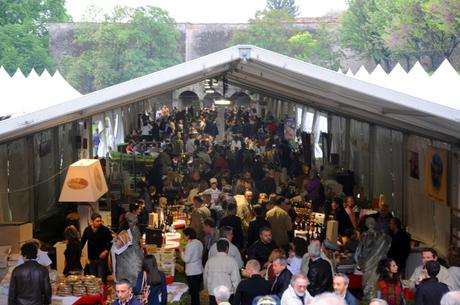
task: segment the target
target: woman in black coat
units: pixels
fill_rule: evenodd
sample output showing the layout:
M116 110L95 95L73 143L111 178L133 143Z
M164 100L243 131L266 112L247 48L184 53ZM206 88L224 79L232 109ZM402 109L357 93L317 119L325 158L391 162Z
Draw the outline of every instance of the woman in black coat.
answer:
M70 225L65 229L64 234L65 239L67 243L66 250L64 251L65 261L64 275L68 275L71 272L76 272L81 273L82 269L81 260L80 262L82 251L82 247L80 239L80 235L77 229L72 225Z

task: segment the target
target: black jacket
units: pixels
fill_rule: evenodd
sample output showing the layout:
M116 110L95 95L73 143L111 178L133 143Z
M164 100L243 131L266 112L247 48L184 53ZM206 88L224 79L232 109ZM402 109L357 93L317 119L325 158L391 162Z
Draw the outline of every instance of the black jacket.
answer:
M46 305L51 304L51 288L48 269L34 260L29 260L18 266L13 270L10 282L8 298L8 305Z
M270 228L270 223L264 218L255 218L257 219L253 220L249 223L248 232L248 237L247 244L249 248L254 242L256 242L259 238L259 231L262 227L266 227Z
M87 241L88 241L88 258L91 260L99 260L99 255L106 250L109 251L111 250L112 235L109 229L103 225L102 225L95 231L92 230L91 226L88 226L84 231L81 239L81 243L82 249L84 248Z
M81 257L82 251L81 242L77 240L68 243L64 252L65 260L65 267L63 271L64 275L66 275L71 271L79 271L83 269L81 263Z
M392 239L391 246L387 255L387 257L394 259L397 265L400 272L404 273L406 265L406 261L410 253L411 249L410 243L411 241L410 235L404 230L400 230L395 234L390 235Z
M310 283L308 287L308 290L312 296L315 296L331 289L333 280L332 279L332 273L330 264L325 260L319 258L313 262L310 258L309 265L309 270L307 276Z
M240 218L238 216L234 215L228 215L221 219L220 226L221 227L225 226L229 226L233 228L233 238L232 242L240 249L244 249L244 237L242 227L242 222Z
M267 261L272 251L273 250L277 248L276 242L275 244L274 240L267 244L265 244L259 239L249 247L247 252L248 256L248 260L252 259L256 259L260 264L262 268Z
M278 295L281 299L283 292L287 289L290 284L291 276L292 278L292 274L287 268L281 272L276 278L275 281L272 286L271 290L271 294Z
M415 305L436 305L440 304L440 301L443 295L449 291L449 289L447 285L443 283L439 283L438 279L436 278L428 278L423 280L418 287L416 291Z
M253 275L253 276L240 282L236 290L233 300L232 305L251 305L254 298L258 296L262 296L270 294L271 287L271 283L263 278L259 275Z

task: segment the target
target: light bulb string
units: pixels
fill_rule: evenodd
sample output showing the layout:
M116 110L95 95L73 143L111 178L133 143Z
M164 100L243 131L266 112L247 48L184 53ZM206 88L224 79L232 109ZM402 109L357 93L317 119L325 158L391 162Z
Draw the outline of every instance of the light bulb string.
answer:
M53 175L46 179L38 183L34 184L30 186L25 187L13 190L12 191L0 192L0 195L16 193L25 191L34 188L50 181L56 177L56 176L60 175L63 171L67 170L70 166L71 165L68 165Z

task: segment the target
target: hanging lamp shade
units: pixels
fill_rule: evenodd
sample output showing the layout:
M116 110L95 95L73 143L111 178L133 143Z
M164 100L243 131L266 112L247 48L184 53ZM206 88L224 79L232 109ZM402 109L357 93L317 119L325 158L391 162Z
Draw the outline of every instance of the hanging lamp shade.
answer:
M61 192L59 200L61 202L95 202L108 191L107 184L99 160L95 159L82 159L70 165Z

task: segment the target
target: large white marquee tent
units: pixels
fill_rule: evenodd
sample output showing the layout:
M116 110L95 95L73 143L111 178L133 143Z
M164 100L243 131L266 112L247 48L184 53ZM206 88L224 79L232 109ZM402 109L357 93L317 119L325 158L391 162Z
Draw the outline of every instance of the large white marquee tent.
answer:
M460 74L455 70L446 58L436 71L430 76L418 61L414 65L407 73L398 62L391 72L387 74L381 66L377 65L371 73L362 65L354 75L351 70L347 71L345 75L370 83L430 101L438 104L456 109L460 109L460 95L457 93L460 86ZM338 73L343 73L340 69Z
M46 69L39 76L34 68L30 72L27 77L23 73L18 67L13 76L10 76L3 67L0 67L0 99L2 102L2 106L0 109L0 117L16 117L52 106L73 99L82 95L68 83L57 70L52 76Z
M137 114L145 111L152 101L169 92L214 77L226 77L231 85L256 92L271 99L265 107L274 113L293 113L300 108L309 111L313 109L327 119L332 151L340 156L339 166L354 171L357 184L362 187L370 198L385 194L386 201L406 223L413 237L428 245L435 246L444 255L456 234L451 224L452 211L459 208L460 136L460 110L436 103L398 90L385 88L383 82L378 85L348 76L253 46L236 46L135 79L106 88L45 109L0 122L0 167L7 164L11 170L9 176L0 176L0 211L10 209L16 221L33 217L23 211L35 210L39 217L49 203L49 193L59 193L56 181L40 185L46 193L37 188L12 194L2 195L8 187L19 188L45 180L64 166L74 162L79 149L67 143L74 143L75 138L91 138L87 127L100 120L117 114L132 127L138 121ZM409 177L409 152L418 153L420 169L425 161L425 154L431 146L447 150L449 158L449 169L448 204L438 204L424 193L424 172L420 171L420 180ZM40 151L46 142L57 147L64 161L50 169L53 153L38 155L35 151ZM43 197L40 205L33 206L33 197ZM29 209L25 209L26 204L32 205ZM296 113L302 120L303 114ZM431 88L439 94L443 93Z

